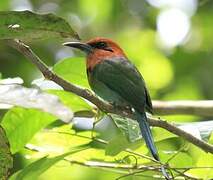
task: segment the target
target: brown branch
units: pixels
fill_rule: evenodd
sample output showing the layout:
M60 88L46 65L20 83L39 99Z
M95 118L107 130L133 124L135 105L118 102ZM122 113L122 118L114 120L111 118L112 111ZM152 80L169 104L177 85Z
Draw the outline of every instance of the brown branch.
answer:
M55 82L64 88L64 90L71 92L86 99L97 106L99 109L107 113L111 113L119 115L125 117L129 117L134 119L131 114L130 114L124 110L117 107L113 107L113 106L101 100L97 97L91 92L89 90L78 87L65 80L57 75L49 69L47 65L43 63L43 62L30 48L30 47L21 42L17 40L9 40L9 45L16 49L32 62L42 73L44 77ZM209 152L213 154L213 145L211 145L201 140L182 130L174 125L167 122L166 121L157 119L158 118L149 117L148 121L151 126L154 126L163 128L171 132L172 133L182 137L203 150L207 152Z
M170 101L159 101L155 100L157 101L152 101L155 113L161 115L183 114L193 115L209 117L213 117L213 100L202 100L198 101L188 100Z
M171 132L172 133L184 138L185 139L196 146L200 147L202 149L207 152L209 152L213 154L213 145L209 144L206 142L195 137L189 133L175 126L175 124L169 123L167 121L163 120L159 120L156 118L150 118L149 121L150 125L163 128Z

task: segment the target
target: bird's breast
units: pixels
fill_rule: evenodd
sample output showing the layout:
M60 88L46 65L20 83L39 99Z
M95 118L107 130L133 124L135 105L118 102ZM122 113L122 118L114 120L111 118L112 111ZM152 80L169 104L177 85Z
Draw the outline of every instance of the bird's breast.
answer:
M95 93L97 95L103 99L108 102L113 103L120 106L126 106L128 103L116 92L111 89L103 83L100 81L99 81L97 76L101 76L101 74L97 73L97 69L95 69L99 67L95 67L95 68L91 70L92 69L87 69L87 75L89 84L91 88Z

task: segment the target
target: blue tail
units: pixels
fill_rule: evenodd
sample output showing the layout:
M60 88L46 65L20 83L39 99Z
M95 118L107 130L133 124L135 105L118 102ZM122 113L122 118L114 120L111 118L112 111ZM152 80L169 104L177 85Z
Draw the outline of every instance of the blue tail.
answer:
M141 132L147 146L155 160L160 161L158 153L155 145L154 142L151 131L150 127L147 121L147 118L145 113L140 113L136 111L135 114L136 114L136 118L139 124L139 126L141 130ZM170 179L163 165L161 167L162 174L164 175L165 179L169 180Z

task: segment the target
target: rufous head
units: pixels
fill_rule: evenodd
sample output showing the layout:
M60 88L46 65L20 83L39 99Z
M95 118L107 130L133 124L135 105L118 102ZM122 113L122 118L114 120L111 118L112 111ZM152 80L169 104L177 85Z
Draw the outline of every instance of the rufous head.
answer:
M122 57L126 57L126 56L123 51L119 46L118 44L113 41L109 39L100 37L96 37L96 38L90 40L84 43L80 42L70 42L64 43L65 46L74 47L72 48L77 48L86 53L88 58L92 58L93 59L94 57L99 58L109 58L118 56Z
M119 57L125 57L126 59L126 56L122 49L120 48L118 44L113 41L109 39L100 37L96 37L84 43L80 42L68 42L63 44L63 45L75 48L77 48L86 53L87 57L87 68L93 68L94 66L102 61L112 58Z

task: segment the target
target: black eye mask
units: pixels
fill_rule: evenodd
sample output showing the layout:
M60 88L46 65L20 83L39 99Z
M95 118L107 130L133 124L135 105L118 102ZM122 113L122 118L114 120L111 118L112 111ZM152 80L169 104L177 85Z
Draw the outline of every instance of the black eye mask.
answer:
M106 44L108 43L102 42L96 42L98 43L89 44L94 48L100 49L113 52L112 48L111 48Z

